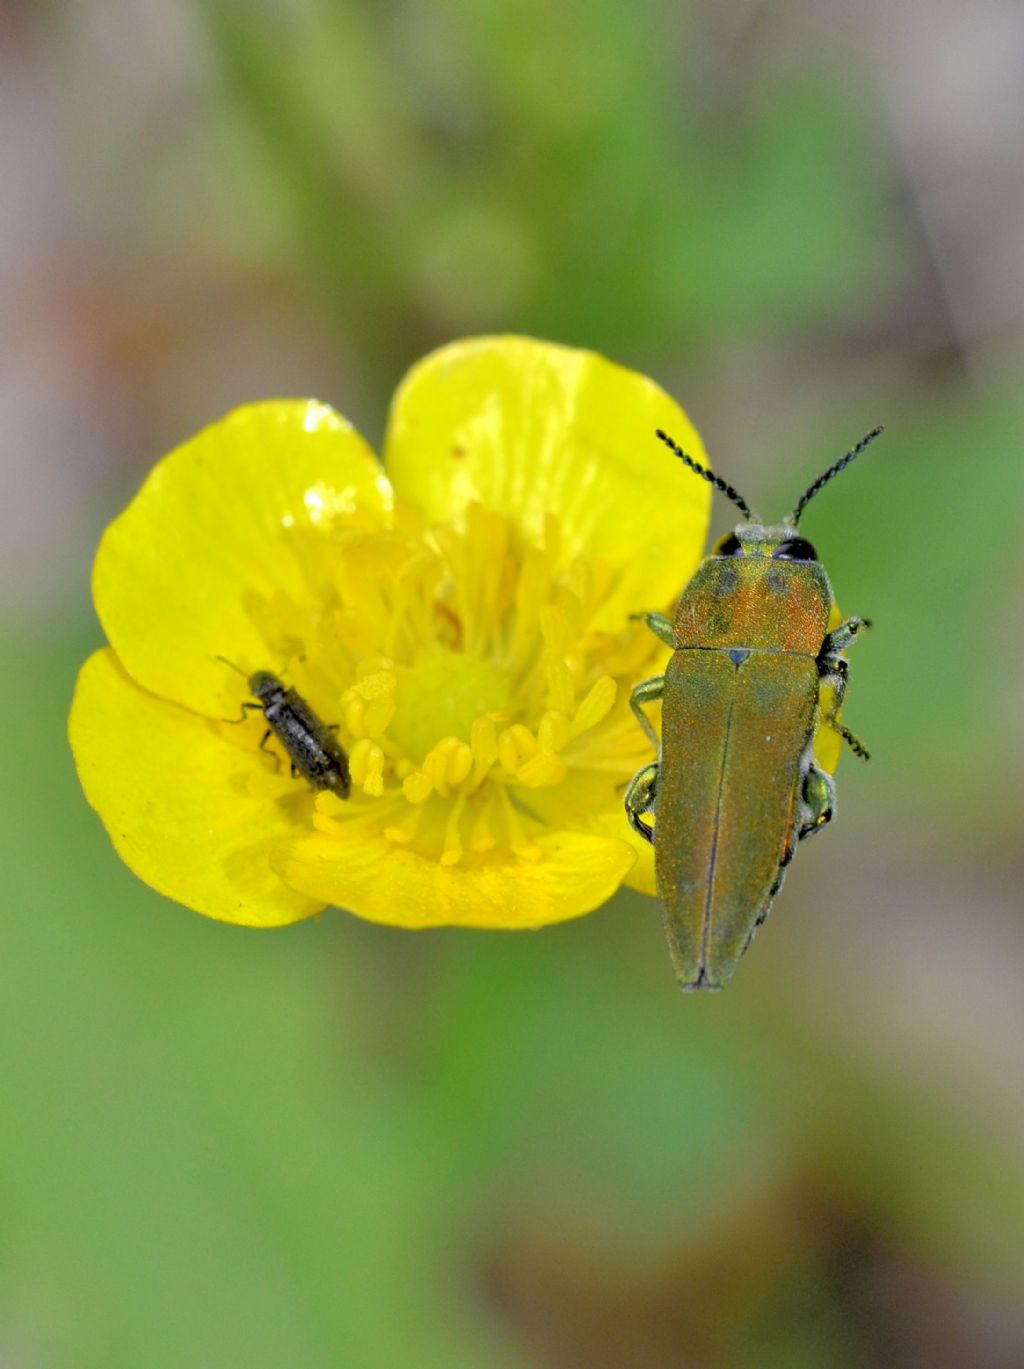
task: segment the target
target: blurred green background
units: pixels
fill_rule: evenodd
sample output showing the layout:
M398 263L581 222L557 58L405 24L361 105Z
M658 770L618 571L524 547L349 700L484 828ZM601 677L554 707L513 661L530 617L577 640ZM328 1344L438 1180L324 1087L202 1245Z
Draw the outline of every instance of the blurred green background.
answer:
M0 1363L7 1369L192 1369L199 1366L502 1369L1016 1368L1024 1362L1024 955L1019 778L1023 753L1020 515L1024 491L1024 181L1020 169L1024 11L988 0L909 5L632 0L291 0L244 4L218 0L6 0L0 6L0 252L3 704L0 962ZM97 535L157 456L236 403L274 394L317 394L380 439L389 395L408 364L432 346L473 331L522 331L596 349L653 375L688 407L718 468L761 508L776 512L877 420L888 434L807 516L844 607L877 623L854 654L847 718L875 756L840 768L840 822L796 861L773 915L727 994L683 997L675 991L654 904L626 895L592 917L533 936L390 932L344 915L262 935L212 924L156 897L122 868L78 790L63 732L76 666L101 637L87 593Z

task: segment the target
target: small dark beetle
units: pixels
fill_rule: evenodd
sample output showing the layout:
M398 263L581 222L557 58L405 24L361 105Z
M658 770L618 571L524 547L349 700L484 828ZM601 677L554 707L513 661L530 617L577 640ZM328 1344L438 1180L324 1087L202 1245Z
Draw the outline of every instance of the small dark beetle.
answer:
M292 775L299 774L316 790L329 790L342 799L349 797L351 782L346 752L334 735L335 725L325 724L296 690L286 687L278 677L269 671L257 671L247 677L249 686L256 700L241 703L242 716L229 722L244 722L247 711L257 709L262 710L267 726L260 743L262 750L272 734L277 738L290 760ZM245 677L245 672L222 656L218 658Z

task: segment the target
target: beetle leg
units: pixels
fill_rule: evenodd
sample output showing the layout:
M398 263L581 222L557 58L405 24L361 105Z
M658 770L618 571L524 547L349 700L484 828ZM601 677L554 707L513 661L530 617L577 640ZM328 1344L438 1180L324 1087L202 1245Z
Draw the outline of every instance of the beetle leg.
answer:
M828 723L847 743L858 758L865 760L870 759L870 753L855 735L844 725L832 718Z
M641 708L642 704L654 702L661 699L664 688L664 675L639 682L633 689L630 696L630 706L640 724L656 750L660 748L659 739L646 715Z
M262 710L263 704L256 702L243 702L241 705L241 712L239 717L235 719L221 719L222 722L231 725L237 725L247 720L248 711L257 710Z
M266 747L266 743L272 735L272 729L268 727L262 737L259 745L259 749L269 755L274 761L276 770L280 771L280 759L275 753L267 751Z
M860 759L869 760L869 752L859 740L837 717L846 693L848 677L847 662L839 657L819 657L819 668L821 681L833 683L835 693L831 710L823 719L824 723L842 737Z
M833 730L846 742L857 757L864 760L870 759L870 754L867 749L845 724L841 723L836 716L842 701L845 690L836 685L835 703L831 711L823 719L824 724Z
M667 646L672 647L676 645L672 621L662 613L653 611L630 614L630 620L643 620L647 626L661 642Z
M841 623L832 631L825 636L819 655L819 661L824 662L830 657L834 657L845 651L859 633L871 626L870 620L854 616Z
M651 762L640 769L629 784L624 800L627 818L634 830L650 843L654 844L654 828L643 820L642 815L651 811L655 803L658 771L658 763Z
M805 819L798 832L798 839L801 840L819 831L832 819L835 809L835 792L831 777L812 762L809 767L803 781L802 795L806 810Z

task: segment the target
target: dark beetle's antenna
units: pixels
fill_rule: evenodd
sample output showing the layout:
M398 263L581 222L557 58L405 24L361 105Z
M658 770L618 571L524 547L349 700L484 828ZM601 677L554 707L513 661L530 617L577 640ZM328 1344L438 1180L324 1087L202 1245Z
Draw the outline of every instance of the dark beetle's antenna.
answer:
M662 430L658 428L655 435L662 441L691 469L722 492L735 504L740 508L750 522L756 521L753 514L745 501L734 488L690 457Z
M224 663L248 680L249 678L246 672L222 655L218 655L214 658Z
M878 425L863 438L838 461L821 475L802 495L791 517L792 526L797 526L800 517L809 500L826 484L849 464L884 431L884 425Z

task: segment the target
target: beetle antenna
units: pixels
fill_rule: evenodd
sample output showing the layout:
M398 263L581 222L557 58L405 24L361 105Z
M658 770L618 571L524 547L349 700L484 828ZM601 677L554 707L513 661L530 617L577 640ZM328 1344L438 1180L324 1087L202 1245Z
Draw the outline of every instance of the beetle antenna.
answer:
M730 485L697 462L686 453L662 429L656 429L656 436L668 446L688 467L723 493L740 508L750 522L756 521L751 510L740 494Z
M214 658L224 663L248 680L249 677L247 673L227 658L221 655L218 655Z
M884 425L878 425L863 438L838 461L814 481L801 497L791 517L792 526L796 527L803 510L809 501L826 484L849 464L884 431Z

